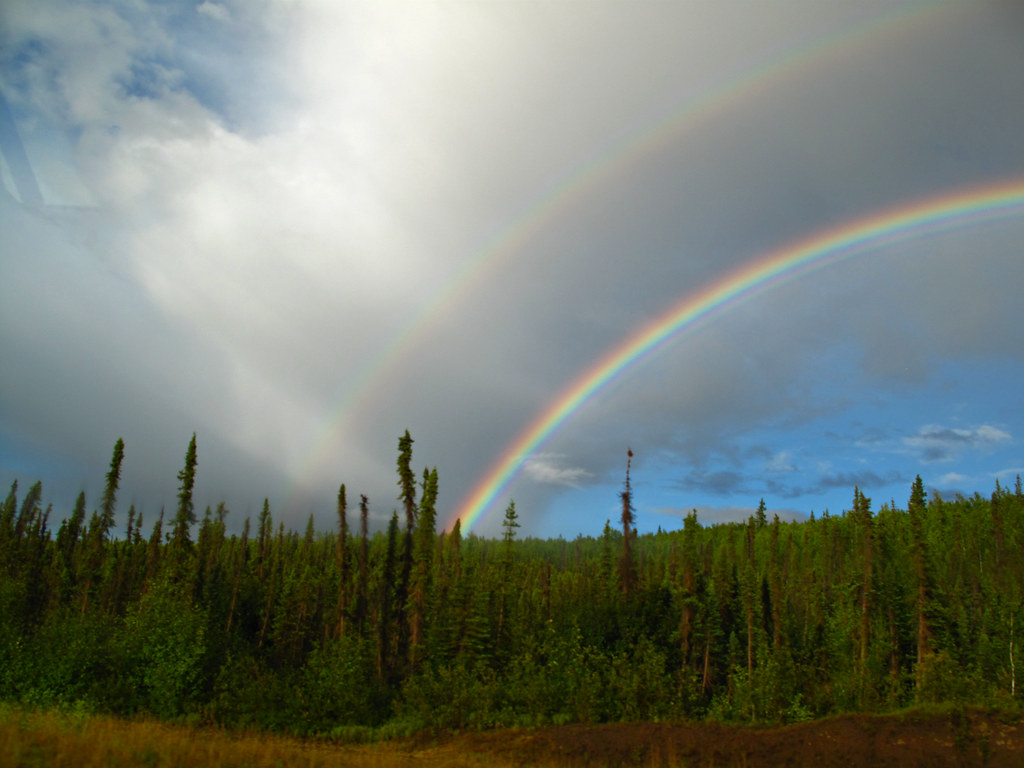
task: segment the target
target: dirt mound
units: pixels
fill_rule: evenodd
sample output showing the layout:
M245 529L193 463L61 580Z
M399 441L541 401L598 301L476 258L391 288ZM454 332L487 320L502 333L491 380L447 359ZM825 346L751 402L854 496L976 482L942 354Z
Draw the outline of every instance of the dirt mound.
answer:
M997 768L1019 768L1024 765L1024 727L1019 718L974 711L955 711L949 714L882 716L849 715L814 722L771 728L740 727L717 724L621 724L552 727L529 731L501 731L461 735L457 738L459 751L489 754L515 764L550 764L568 766L730 766L811 766L822 768L837 766L947 766Z

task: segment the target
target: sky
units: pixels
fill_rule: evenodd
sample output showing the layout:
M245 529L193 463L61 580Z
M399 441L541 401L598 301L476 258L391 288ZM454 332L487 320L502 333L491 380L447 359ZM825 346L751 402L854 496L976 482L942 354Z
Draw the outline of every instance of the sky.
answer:
M411 431L414 470L439 469L438 523L496 537L511 499L527 536L575 538L618 525L628 449L638 530L677 530L692 509L704 525L746 519L761 500L785 521L849 509L857 486L873 503L904 507L917 474L931 495L984 494L1024 473L1024 83L1024 6L1009 0L941 2L770 0L641 2L232 0L196 2L5 0L0 11L0 482L24 490L39 479L55 525L82 490L96 508L115 441L126 441L117 521L133 503L149 529L162 508L173 514L186 445L197 434L196 508L226 502L234 531L268 499L275 518L293 529L334 527L337 486L370 499L371 526L381 529L397 506L397 438Z

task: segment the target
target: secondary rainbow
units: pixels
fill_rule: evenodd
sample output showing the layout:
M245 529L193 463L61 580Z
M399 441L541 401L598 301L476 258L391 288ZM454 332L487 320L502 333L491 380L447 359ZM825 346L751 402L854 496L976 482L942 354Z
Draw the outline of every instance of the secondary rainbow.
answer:
M530 454L555 432L580 406L625 370L700 324L758 294L860 254L873 251L890 244L975 223L1024 214L1024 177L1004 182L962 190L896 207L839 226L760 256L739 269L693 293L613 348L570 384L500 455L447 523L448 530L459 520L466 531L487 511Z
M556 182L477 250L433 297L411 316L397 335L335 392L330 413L312 437L311 446L293 469L293 484L297 485L329 457L332 445L341 432L340 425L360 401L375 391L374 384L389 375L400 361L419 344L435 321L453 310L462 296L470 295L495 268L526 247L532 237L574 205L588 190L612 183L616 175L629 169L637 160L680 138L680 134L712 119L751 96L799 74L818 71L826 59L846 54L882 33L896 34L953 4L951 0L940 2L921 2L890 10L790 49L778 52L752 68L732 75L641 123L641 130L612 143Z

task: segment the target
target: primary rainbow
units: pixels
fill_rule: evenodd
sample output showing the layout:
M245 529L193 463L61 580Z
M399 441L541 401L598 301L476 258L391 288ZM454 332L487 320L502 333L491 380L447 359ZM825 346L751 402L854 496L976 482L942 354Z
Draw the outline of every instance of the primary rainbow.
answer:
M760 256L739 269L691 294L612 349L570 384L560 395L504 450L447 524L449 530L458 519L466 531L486 512L529 455L594 394L622 372L703 321L760 293L851 257L899 241L970 224L1024 213L1024 177L1005 182L967 189L907 204L844 224Z

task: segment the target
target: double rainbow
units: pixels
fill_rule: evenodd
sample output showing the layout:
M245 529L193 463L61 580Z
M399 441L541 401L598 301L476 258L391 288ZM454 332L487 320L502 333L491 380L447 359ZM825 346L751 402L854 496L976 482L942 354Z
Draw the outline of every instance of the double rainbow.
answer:
M311 447L297 463L292 479L291 495L306 477L327 460L348 414L375 391L375 384L388 377L413 348L420 344L430 328L501 265L528 246L529 240L565 213L589 190L614 182L616 175L627 171L638 160L679 139L681 135L726 114L729 109L777 84L785 84L800 76L816 74L825 62L850 53L884 35L895 35L919 25L953 4L952 0L926 0L899 6L787 50L780 51L751 68L728 76L677 104L664 113L651 116L638 131L609 146L556 182L474 252L435 295L408 319L401 332L379 350L375 356L352 377L342 382L332 397L331 411L311 442ZM465 504L459 514L466 515Z
M1024 214L1024 177L970 189L907 204L850 222L757 257L748 264L688 296L613 348L570 384L500 455L447 523L449 530L458 518L466 531L488 510L527 458L587 400L641 359L655 353L691 329L754 296L860 254L875 251L890 244L967 225Z

